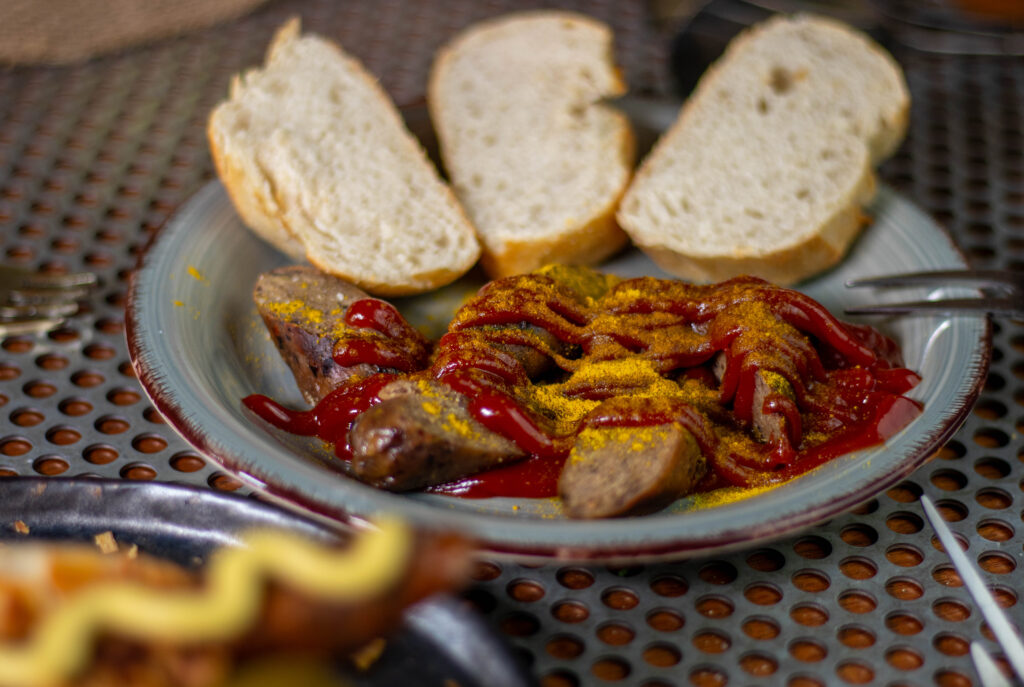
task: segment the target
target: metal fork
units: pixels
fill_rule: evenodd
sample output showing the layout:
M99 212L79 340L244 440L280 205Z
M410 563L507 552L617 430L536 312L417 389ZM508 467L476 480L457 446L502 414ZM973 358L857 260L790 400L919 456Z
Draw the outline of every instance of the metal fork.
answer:
M977 569L963 551L950 529L928 496L922 495L919 499L927 518L964 584L968 590L1004 652L1009 663L1019 679L1024 680L1024 644L982 579ZM991 660L986 663L985 659L991 659L979 643L976 649L972 645L972 656L983 681L991 677ZM999 684L993 681L984 684Z
M0 265L0 336L28 333L42 331L58 325L79 310L78 301L86 296L91 288L97 284L97 275L88 272L64 274L44 274L20 268Z
M854 279L846 282L847 287L971 286L981 289L982 295L975 298L952 298L848 307L844 310L849 314L883 314L980 312L1017 319L1024 319L1024 273L1010 270L940 270Z

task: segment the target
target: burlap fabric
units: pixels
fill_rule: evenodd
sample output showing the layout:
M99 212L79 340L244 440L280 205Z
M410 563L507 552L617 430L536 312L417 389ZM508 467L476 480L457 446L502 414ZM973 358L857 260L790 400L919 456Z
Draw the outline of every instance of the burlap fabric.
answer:
M70 63L201 28L242 15L266 0L0 0L0 62L59 64Z

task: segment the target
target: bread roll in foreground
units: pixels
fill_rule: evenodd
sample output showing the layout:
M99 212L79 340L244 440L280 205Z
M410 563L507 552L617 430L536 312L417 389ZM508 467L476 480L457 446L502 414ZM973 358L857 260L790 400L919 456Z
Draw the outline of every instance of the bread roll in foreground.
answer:
M865 222L862 207L872 200L876 186L874 167L896 149L905 134L910 100L903 74L891 56L866 36L836 21L807 15L775 17L741 34L703 77L675 123L644 162L622 203L617 218L632 239L666 271L693 281L717 281L748 273L782 284L797 282L838 262Z
M626 116L598 101L626 90L613 61L612 34L606 25L581 15L557 11L537 11L510 15L472 26L441 50L431 71L428 100L443 159L454 189L477 230L484 247L482 263L492 278L531 271L547 263L593 264L619 250L628 240L613 219L617 204L629 180L634 159L634 139Z
M424 291L446 284L466 272L477 260L480 250L473 228L382 88L359 62L328 41L314 36L299 37L300 22L293 18L278 31L268 51L266 65L234 78L229 100L219 105L210 116L208 135L215 165L241 217L255 232L293 258L305 258L324 271L342 277L377 295L399 295Z

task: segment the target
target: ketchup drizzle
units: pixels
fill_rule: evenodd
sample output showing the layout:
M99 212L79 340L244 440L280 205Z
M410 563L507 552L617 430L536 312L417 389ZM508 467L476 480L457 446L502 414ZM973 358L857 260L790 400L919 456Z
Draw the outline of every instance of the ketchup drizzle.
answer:
M710 467L706 487L755 486L786 481L839 456L885 442L921 413L920 403L902 396L921 380L913 371L902 368L896 343L870 327L843 323L808 296L747 276L708 286L645 278L618 281L593 303L552 277L535 273L491 282L457 313L448 331L433 348L389 303L367 298L350 305L343 320L351 330L335 347L334 358L339 365L375 364L384 372L333 391L309 411L292 411L261 395L245 397L244 405L269 424L297 434L314 435L334 444L339 458L351 458L346 434L359 413L380 402L379 392L400 373L437 380L467 398L469 413L484 426L514 442L531 457L430 491L468 497L543 497L556 495L559 474L578 432L586 428L633 427L678 423L693 434ZM574 390L574 396L604 400L568 434L558 434L551 420L517 399L517 387L532 383L514 346L544 355L562 375L571 375L590 362L633 358L647 361L659 374L716 386L719 411L709 413L682 398L630 398L633 389L599 386ZM747 436L757 412L779 418L785 431L772 442L763 444ZM755 409L759 373L770 372L786 380L793 395L769 392ZM710 370L716 355L724 356L724 373L719 381ZM555 338L555 344L529 330L533 327Z

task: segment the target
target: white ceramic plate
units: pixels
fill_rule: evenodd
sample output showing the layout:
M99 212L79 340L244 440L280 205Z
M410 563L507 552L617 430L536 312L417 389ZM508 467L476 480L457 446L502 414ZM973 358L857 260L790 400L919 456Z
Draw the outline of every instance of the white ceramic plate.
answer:
M356 482L339 473L338 462L319 441L272 431L243 412L240 400L250 393L262 393L298 408L304 405L289 372L275 350L252 303L251 290L258 274L288 261L242 226L219 182L212 182L191 199L162 230L134 276L129 297L127 327L130 353L139 379L154 403L186 441L248 483L287 504L336 519L365 518L382 511L397 512L420 523L460 529L476 537L493 552L581 559L650 559L706 553L774 538L836 515L877 494L912 472L959 427L980 391L990 357L990 325L983 316L924 316L872 321L901 345L907 366L919 372L924 380L909 395L924 401L924 413L884 445L839 458L794 481L743 500L697 509L692 499L682 499L662 513L635 518L589 522L562 519L555 499L466 499L426 494L393 495ZM840 266L798 287L841 316L846 305L966 294L962 289L847 290L843 284L849 278L916 270L963 267L965 262L944 232L930 218L893 191L883 187L871 211L875 218ZM436 293L396 302L412 321L442 331L460 299L483 283L472 275ZM626 276L666 276L641 254L633 250L604 265L607 271Z

